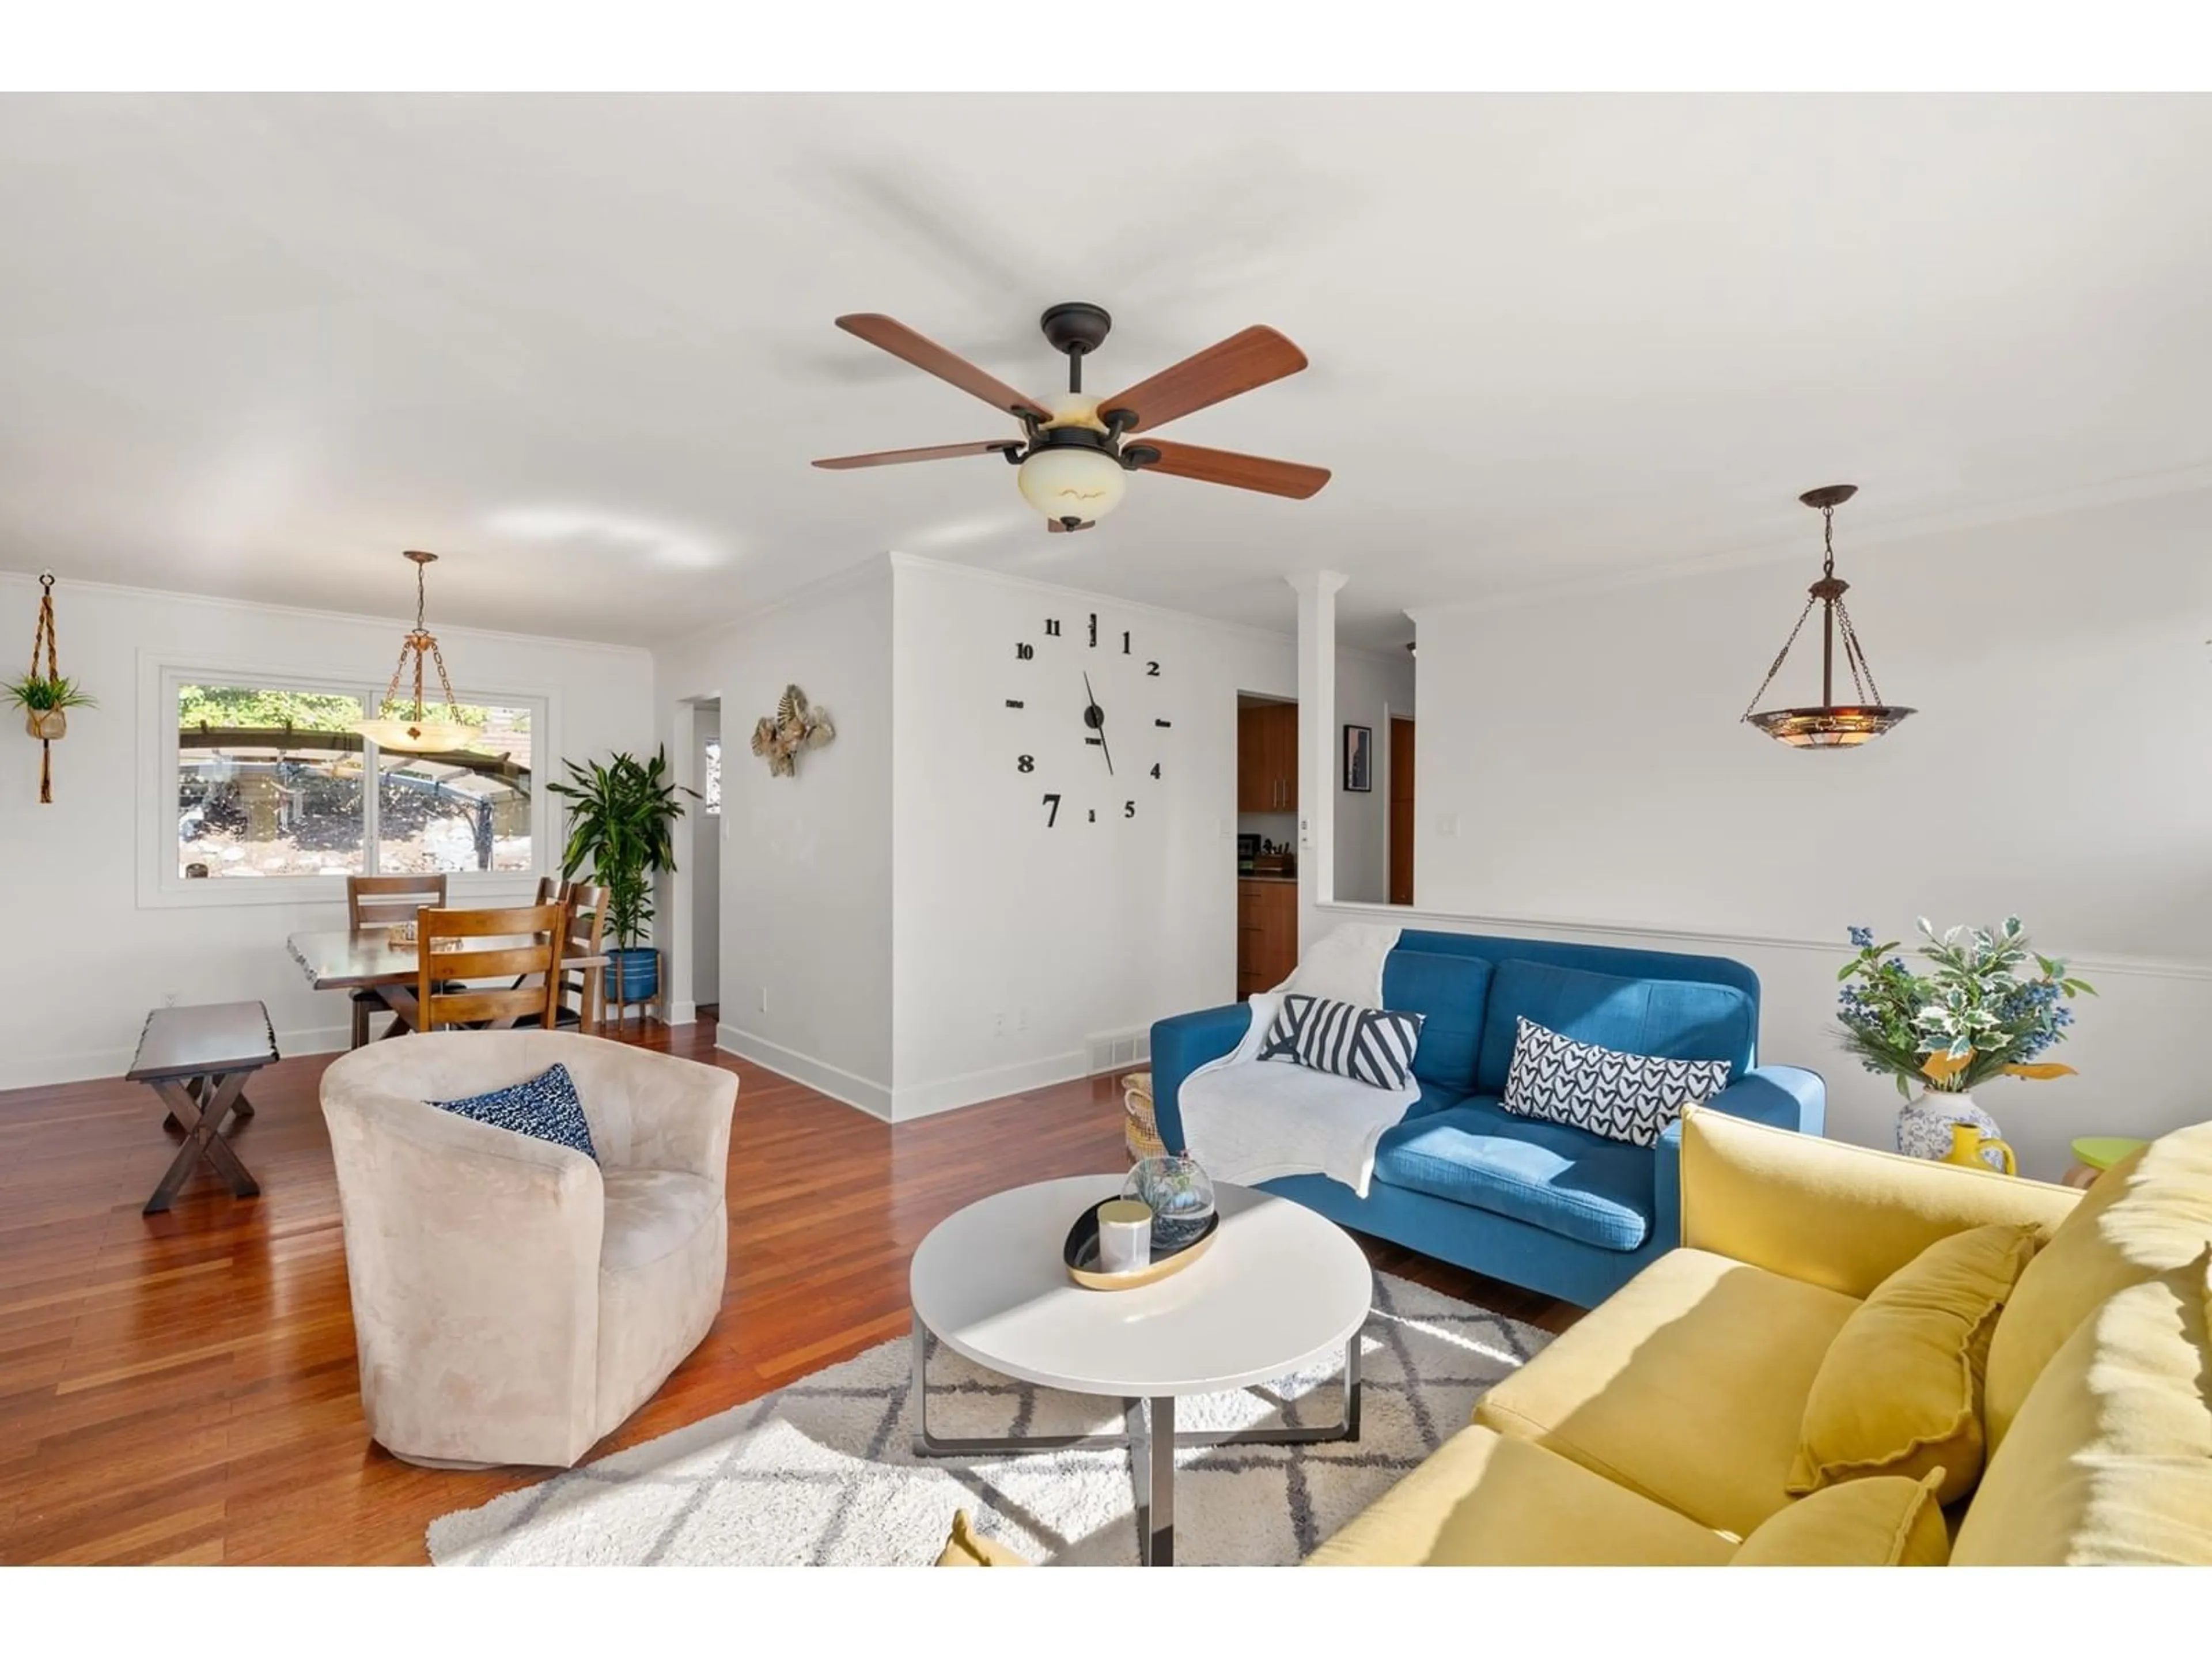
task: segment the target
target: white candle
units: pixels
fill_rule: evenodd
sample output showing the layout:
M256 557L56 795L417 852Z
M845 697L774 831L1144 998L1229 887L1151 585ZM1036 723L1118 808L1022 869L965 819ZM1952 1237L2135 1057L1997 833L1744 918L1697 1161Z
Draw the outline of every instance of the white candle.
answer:
M1152 1214L1149 1207L1138 1200L1118 1199L1102 1203L1097 1211L1099 1224L1099 1265L1102 1271L1111 1273L1132 1272L1150 1266L1150 1239Z

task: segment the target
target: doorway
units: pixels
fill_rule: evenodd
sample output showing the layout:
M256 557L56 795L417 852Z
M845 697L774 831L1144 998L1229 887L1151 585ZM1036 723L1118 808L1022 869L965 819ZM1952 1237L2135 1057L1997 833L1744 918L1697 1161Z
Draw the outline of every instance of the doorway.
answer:
M692 726L693 759L701 799L686 816L690 826L690 921L692 994L700 1018L713 1021L718 1015L720 951L721 790L721 750L719 700L708 699L695 703Z
M1297 903L1298 708L1296 701L1240 693L1237 699L1237 996L1240 1001L1255 991L1269 990L1286 979L1297 964Z
M1415 775L1414 720L1394 716L1389 719L1388 824L1389 851L1388 903L1409 907L1413 904L1413 843Z

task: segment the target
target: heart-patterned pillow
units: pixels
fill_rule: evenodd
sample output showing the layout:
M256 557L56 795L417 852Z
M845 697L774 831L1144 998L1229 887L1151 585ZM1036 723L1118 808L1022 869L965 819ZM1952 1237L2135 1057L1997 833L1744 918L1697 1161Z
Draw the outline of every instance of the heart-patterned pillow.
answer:
M1650 1147L1686 1104L1700 1103L1727 1087L1733 1067L1728 1060L1682 1060L1632 1054L1575 1040L1524 1018L1518 1018L1515 1046L1501 1105L1510 1113L1575 1127L1610 1139Z

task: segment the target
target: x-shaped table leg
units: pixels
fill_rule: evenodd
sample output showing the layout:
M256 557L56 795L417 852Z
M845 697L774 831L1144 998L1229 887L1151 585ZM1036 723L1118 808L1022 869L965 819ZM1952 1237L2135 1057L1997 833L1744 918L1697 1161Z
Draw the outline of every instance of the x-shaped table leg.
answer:
M234 1197L258 1196L258 1185L220 1133L223 1121L235 1108L240 1118L252 1115L252 1108L242 1100L246 1072L237 1072L196 1080L197 1090L175 1079L154 1082L151 1085L169 1107L171 1119L185 1132L185 1142L143 1211L147 1214L166 1212L203 1156L226 1179Z

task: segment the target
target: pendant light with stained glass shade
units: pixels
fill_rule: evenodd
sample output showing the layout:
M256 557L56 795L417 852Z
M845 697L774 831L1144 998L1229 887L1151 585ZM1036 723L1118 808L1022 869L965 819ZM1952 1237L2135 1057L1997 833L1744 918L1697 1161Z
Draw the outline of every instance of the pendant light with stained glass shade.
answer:
M384 717L357 721L354 729L381 748L392 750L442 752L463 748L480 735L480 728L463 720L454 697L438 642L424 625L424 568L438 556L428 551L409 550L403 555L416 566L417 613L414 627L404 639L394 675L378 709ZM442 708L424 704L424 674L426 660L433 665L444 701ZM412 657L411 706L401 702L401 686ZM402 711L395 717L391 711L397 703Z
M1883 702L1843 598L1850 585L1834 574L1832 527L1835 509L1856 494L1856 485L1837 484L1808 490L1799 499L1823 516L1824 560L1822 578L1810 586L1808 600L1742 718L1781 743L1801 749L1835 749L1861 746L1888 731L1916 710ZM1822 611L1821 702L1818 705L1754 711L1774 681L1815 606ZM1856 701L1839 703L1835 699L1833 682L1838 642Z

